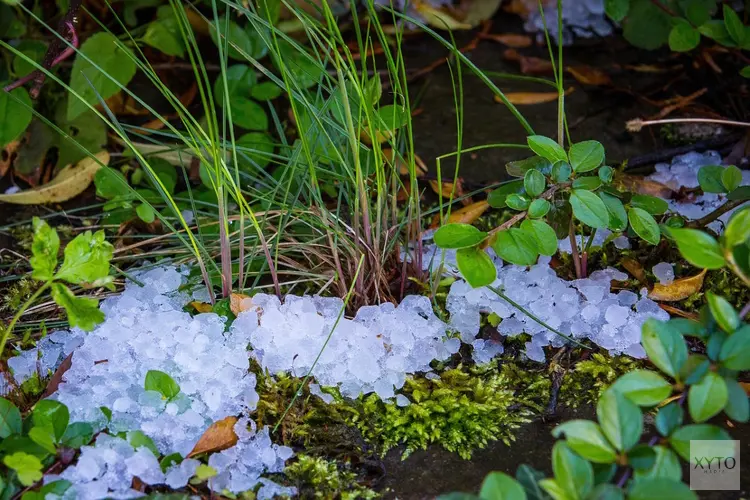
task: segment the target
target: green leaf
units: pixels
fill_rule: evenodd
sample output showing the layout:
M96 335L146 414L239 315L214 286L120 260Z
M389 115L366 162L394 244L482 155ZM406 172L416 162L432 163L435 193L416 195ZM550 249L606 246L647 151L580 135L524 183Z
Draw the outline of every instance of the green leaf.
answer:
M614 169L606 165L603 166L598 169L598 176L601 181L605 184L610 184L614 176Z
M13 469L17 475L20 483L25 486L31 486L42 478L42 462L36 457L23 452L17 452L10 455L6 455L3 459L4 464L11 469Z
M524 177L524 187L528 195L534 198L543 193L546 186L546 180L543 174L537 170L528 170Z
M160 460L160 467L162 471L166 473L169 468L175 465L179 464L184 460L181 454L176 452L166 456Z
M457 223L450 223L439 228L435 233L433 237L433 241L438 247L446 249L458 249L476 246L487 237L486 233L469 224Z
M727 200L733 201L738 200L750 200L750 186L741 186L731 192L727 196Z
M48 453L54 455L56 454L55 438L52 434L52 429L44 427L33 427L28 431L28 436L31 440L42 448Z
M166 5L161 7L157 10L157 19L148 24L146 31L142 38L143 42L169 56L175 56L184 57L185 46L179 22L173 10L170 6Z
M545 497L555 500L567 500L576 499L579 497L570 497L560 484L556 480L552 479L543 479L539 481L539 485L543 488L547 496Z
M744 388L735 380L731 378L725 378L724 380L727 388L728 398L724 411L729 418L737 422L746 423L750 420L750 400Z
M224 80L226 80L226 86L230 103L237 99L249 99L252 88L256 85L257 79L256 73L254 69L244 64L235 64L226 69L225 76L219 75L214 82L214 97L216 102L221 106L225 106L226 99L225 94L225 84Z
M145 447L151 451L155 455L153 456L159 457L160 453L153 440L141 431L137 430L135 431L129 431L127 434L127 440L134 449L137 450L142 447ZM179 387L178 390L179 393Z
M731 438L726 431L714 425L706 424L691 424L682 427L674 431L669 438L670 444L674 450L684 461L690 461L690 440L730 440Z
M263 106L248 98L240 96L236 96L230 102L233 125L249 130L265 131L269 128L268 116Z
M635 470L646 470L652 467L656 460L656 452L651 446L644 444L638 444L627 453L628 464Z
M743 67L740 71L740 75L745 78L750 78L750 65Z
M620 392L609 389L602 394L597 404L597 416L604 434L617 450L626 451L633 447L640 439L643 429L642 413L636 404L629 400Z
M630 10L627 17L624 21L623 32L624 37L632 44L637 47L647 50L654 50L660 47L667 41L671 26L670 16L663 12L660 8L656 6L649 0L631 0Z
M521 464L517 469L516 474L516 478L521 485L523 486L529 500L547 500L548 496L543 491L539 483L545 477L544 473L525 464Z
M697 267L709 269L719 269L724 267L725 261L721 248L716 240L711 236L705 232L693 229L670 229L669 233L676 243L680 252L685 259L692 264Z
M624 500L625 498L623 491L615 485L609 484L599 484L592 492L587 498L587 500Z
M456 254L456 260L458 268L464 278L472 287L476 288L488 285L495 281L497 274L496 268L490 257L483 250L476 247L460 248Z
M283 94L285 91L274 82L270 81L265 81L253 86L250 92L250 96L254 99L261 101L269 101L277 98Z
M32 225L34 230L34 236L32 246L32 255L30 262L32 269L32 278L43 281L48 281L52 279L55 270L57 266L57 259L60 241L56 230L52 228L44 221L35 216L32 221Z
M716 3L712 0L687 0L686 4L684 7L685 14L689 22L694 26L700 26L709 21L716 10Z
M571 420L555 427L552 432L553 437L559 438L564 434L568 446L575 452L583 458L592 462L605 464L614 462L617 458L617 452L607 440L603 434L599 425L594 422L587 420Z
M583 190L573 190L569 200L575 217L588 226L594 228L604 228L608 226L609 222L609 217L608 212L604 203L597 195L589 191Z
M507 207L507 197L511 194L519 194L523 192L523 180L518 180L503 184L489 194L487 200L490 206L497 209L501 209Z
M249 58L260 59L266 54L268 49L260 34L255 32L251 23L248 23L247 29L241 28L237 23L220 19L218 22L218 34L216 29L217 23L208 23L211 38L218 47L219 39L228 57L236 60L245 61Z
M591 191L595 191L597 189L602 186L602 181L598 177L590 176L585 177L580 177L575 179L572 184L572 189L582 189Z
M98 168L94 178L94 183L96 187L96 192L97 196L107 199L112 199L116 197L125 195L129 192L127 179L120 171L109 167Z
M515 228L497 232L492 246L498 256L504 260L513 264L520 265L531 265L535 264L539 253L538 250L535 235L521 229Z
M654 406L660 403L668 397L672 391L672 386L657 373L649 370L644 370L640 369L625 374L615 381L611 388L621 393L633 402L640 406Z
M294 76L294 85L298 85L302 88L309 88L319 83L327 75L325 67L325 62L320 62L313 56L304 51L304 49L295 47L291 43L284 41L279 41L278 48L279 58L273 54L274 64L279 69L279 59L283 61L284 66L290 75Z
M62 445L68 448L78 449L83 446L89 444L93 438L94 430L90 423L83 422L76 422L69 425L65 431L60 441Z
M728 337L721 347L719 359L723 367L733 370L739 371L750 370L750 325L745 325Z
M551 176L554 181L558 183L562 183L568 181L572 172L570 165L565 161L559 161L554 164L551 171Z
M76 297L70 289L61 283L53 283L51 286L51 294L53 299L57 304L65 309L70 326L74 327L78 327L85 331L89 331L93 330L95 326L104 320L104 315L98 308L98 300L93 298L85 297Z
M702 190L707 193L725 193L726 189L722 181L722 176L724 171L724 167L718 166L702 166L698 172L698 181Z
M660 215L666 213L669 208L668 204L664 199L648 195L637 194L632 196L630 203L631 207L640 208L653 215Z
M155 212L153 208L147 204L141 204L136 207L136 213L142 221L151 224L155 219Z
M530 200L526 197L522 195L516 194L510 194L506 199L506 203L508 207L514 210L518 211L522 211L527 209L530 204Z
M69 423L69 409L63 404L54 400L45 399L38 402L35 406L32 413L32 421L35 426L49 428L58 442L61 439Z
M536 219L544 217L549 211L551 207L550 203L544 199L537 199L532 201L528 208L528 216Z
M687 52L697 47L700 42L700 33L687 21L679 18L674 22L676 23L671 29L668 40L670 49L676 52Z
M704 355L691 354L680 370L679 378L687 385L697 384L703 378L710 368L711 364L709 360Z
M521 230L533 236L536 243L536 247L539 254L550 256L554 255L557 251L558 241L554 229L545 222L540 220L535 220L525 219L520 226Z
M109 271L109 265L113 252L113 246L105 240L105 232L101 230L92 234L90 230L78 235L64 248L64 260L55 277L73 284L82 284L91 283L108 275Z
M501 472L492 472L485 477L482 484L479 495L484 500L526 500L527 496L522 486L515 479L508 475Z
M653 447L655 454L655 459L653 465L646 470L636 470L634 476L636 480L648 478L660 477L678 481L681 479L682 474L680 461L676 454L670 449L664 446L657 445Z
M21 414L18 408L10 401L4 398L0 397L0 439L4 439L12 435L21 433L22 429L22 425Z
M604 162L605 152L603 145L597 141L591 140L580 142L572 145L569 151L570 163L574 172L579 173L584 173L596 169Z
M88 38L81 46L74 62L71 74L70 87L79 96L71 95L68 100L67 117L71 121L89 109L88 104L94 106L99 104L99 99L105 100L117 93L120 89L128 84L136 73L135 57L127 47L119 47L117 37L107 32L99 32Z
M651 214L644 210L639 208L630 208L628 211L628 218L630 225L636 234L649 243L656 246L660 240L660 230L658 225Z
M651 362L655 365L663 372L674 378L677 378L681 368L687 359L687 348L682 336L667 322L659 321L653 318L649 318L642 326L642 333L641 342Z
M406 110L403 106L389 105L378 107L375 119L376 119L375 129L381 131L393 131L403 127L408 123L409 116Z
M567 161L568 159L564 149L556 142L548 137L538 135L535 135L527 137L527 142L531 150L538 155L546 159L553 164L559 161Z
M704 36L713 40L720 44L727 46L734 46L736 45L730 36L722 20L710 20L698 27L699 32Z
M742 46L745 41L745 29L741 19L735 11L728 5L723 4L724 23L727 31L731 38L738 46Z
M536 155L531 157L520 160L511 161L506 164L506 170L509 175L515 177L524 177L527 172L531 170L536 170L543 174L547 174L551 171L552 165L548 159Z
M605 11L608 16L616 22L620 22L627 16L630 6L630 0L605 0Z
M200 464L197 468L195 472L195 477L199 482L203 482L217 475L217 472L214 468L204 464Z
M616 197L603 192L599 192L598 195L606 207L609 218L609 229L615 232L623 232L627 227L628 220L626 211L621 201Z
M740 323L740 318L732 305L724 298L709 291L705 293L711 313L714 319L721 329L728 333L734 332L738 327Z
M662 500L668 498L671 500L697 500L697 495L685 484L681 482L662 477L654 477L652 478L644 478L634 482L627 496L628 500Z
M47 494L62 496L72 485L69 481L65 480L58 480L45 484L41 489L39 493L42 494L42 498L45 498Z
M554 444L552 455L552 466L556 482L571 499L586 498L593 488L593 479L594 481L593 469L590 463L579 456L563 441L559 441Z
M268 134L261 132L250 132L242 136L235 141L238 159L238 164L241 170L248 172L255 172L265 167L271 162L272 156L275 150L275 144Z
M167 374L163 372L155 370L149 370L146 375L144 387L146 391L151 390L160 393L164 399L170 400L176 396L180 391L179 385Z
M731 165L724 169L722 173L721 180L726 192L730 192L734 190L739 187L742 181L742 173L738 167Z
M33 105L28 93L24 87L13 89L10 93L4 91L0 92L0 148L5 146L20 136L23 131L28 127L32 120L32 111Z
M750 240L750 205L734 213L729 220L723 234L725 246L731 248L746 242Z
M45 42L37 40L29 40L27 39L20 42L15 48L36 63L41 64L49 46ZM26 61L23 57L17 55L13 58L12 67L16 78L20 78L26 76L37 69L32 63Z
M688 409L692 419L698 423L702 423L720 412L726 404L728 397L728 392L724 379L714 372L708 372L700 382L690 387L688 395Z

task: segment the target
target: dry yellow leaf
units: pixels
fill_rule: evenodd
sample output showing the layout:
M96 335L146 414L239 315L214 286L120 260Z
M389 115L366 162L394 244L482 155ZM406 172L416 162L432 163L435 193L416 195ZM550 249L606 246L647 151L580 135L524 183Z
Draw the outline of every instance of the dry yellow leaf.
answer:
M251 297L245 294L237 293L231 293L230 298L230 310L236 315L253 307L253 305Z
M573 75L576 80L582 84L598 86L608 86L613 84L610 77L600 69L585 65L581 65L579 66L570 66L566 68L569 73Z
M531 105L552 102L556 101L558 98L558 92L510 92L505 94L505 96L510 103L517 105ZM572 87L566 90L564 94L567 95L575 89ZM499 96L495 96L495 101L502 103L502 101Z
M186 457L190 458L200 454L220 451L229 448L237 443L238 438L233 429L238 419L232 415L219 421L213 423L203 434L195 445L193 449Z
M674 192L669 186L656 181L648 180L640 176L624 174L616 174L613 184L615 188L622 190L669 199L673 196Z
M486 200L482 200L471 204L451 213L448 219L448 223L461 223L470 224L475 221L490 207Z
M197 312L202 313L208 313L213 311L213 307L209 304L204 302L197 301L193 301L188 304L188 305L194 308Z
M73 198L85 190L91 183L97 171L101 165L107 165L109 161L109 154L106 150L95 154L95 158L85 158L76 164L67 166L60 170L57 176L45 185L12 194L0 195L0 202L27 205L62 202Z
M450 14L433 6L426 2L419 1L414 3L413 5L428 25L441 29L448 30L464 30L471 29L473 25L462 22L456 19Z
M648 297L653 300L670 302L679 301L689 297L695 293L701 290L707 270L705 269L695 276L674 280L671 284L667 285L655 284L652 290L649 292Z
M622 266L634 277L642 284L646 282L646 275L642 265L639 261L629 257L625 257L621 261Z

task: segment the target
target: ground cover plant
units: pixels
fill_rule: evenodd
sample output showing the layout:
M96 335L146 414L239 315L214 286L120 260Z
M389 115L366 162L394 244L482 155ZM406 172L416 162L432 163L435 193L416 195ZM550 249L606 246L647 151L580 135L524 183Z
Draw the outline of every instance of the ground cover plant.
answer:
M389 482L388 453L406 461L438 447L472 461L481 448L514 445L522 429L556 418L560 408L594 407L597 420L566 420L553 429L554 445L533 465L490 464L478 498L693 498L679 460L690 462L689 441L744 435L750 412L747 393L750 224L746 138L721 132L722 154L672 149L628 163L605 133L579 131L574 92L610 90L661 108L655 116L628 115L630 131L651 125L743 127L748 32L745 12L719 3L605 2L600 7L570 1L502 7L527 15L526 26L541 26L535 57L514 51L535 45L532 35L490 32L501 2L475 0L458 4L241 2L233 0L105 2L0 2L0 43L5 64L0 71L0 177L4 180L0 206L10 214L0 229L1 330L0 355L0 497L93 498L150 496L372 498L393 493L407 496L404 484ZM644 50L669 45L651 64L622 64L636 76L674 72L664 60L726 76L708 91L659 79L661 98L615 85L605 69L568 63L562 45L593 33L621 32L625 40ZM430 162L423 161L420 115L431 77L442 69L447 78L443 98L452 135ZM468 108L474 93L486 93L510 121L484 145L471 136ZM503 57L520 64L520 74L487 70L473 56L480 42L506 44ZM461 170L477 156L492 151L506 155L505 169L493 166L495 182L471 182ZM479 489L473 482L440 487L424 480L420 495ZM413 47L438 46L438 60L415 69ZM632 175L638 161L657 166L649 177ZM532 110L550 104L546 122ZM460 37L473 28L477 36L467 44ZM653 415L655 430L643 425Z

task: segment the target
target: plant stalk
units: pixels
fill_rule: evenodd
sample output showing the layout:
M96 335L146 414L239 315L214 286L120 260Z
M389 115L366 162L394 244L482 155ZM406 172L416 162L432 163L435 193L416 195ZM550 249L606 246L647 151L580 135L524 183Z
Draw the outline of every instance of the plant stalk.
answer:
M52 282L48 281L33 294L31 296L20 308L11 321L3 333L2 339L0 339L0 359L2 356L7 341L15 325L27 309L50 287Z

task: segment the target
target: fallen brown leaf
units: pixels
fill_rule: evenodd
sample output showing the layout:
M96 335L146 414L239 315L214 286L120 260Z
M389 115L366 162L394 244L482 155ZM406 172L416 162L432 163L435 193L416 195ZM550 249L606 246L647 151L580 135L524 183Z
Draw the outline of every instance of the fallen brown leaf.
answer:
M646 276L645 271L641 263L635 259L628 257L624 257L621 261L622 266L634 277L642 284L646 284Z
M612 86L612 81L609 75L605 73L600 69L585 65L581 65L577 66L570 66L565 69L580 83L587 85L600 86Z
M552 65L548 60L535 57L522 55L514 49L508 49L503 52L503 57L507 60L517 62L519 63L521 72L524 74L537 75L548 75L553 73L552 69Z
M197 301L193 301L188 304L188 305L192 307L199 313L208 313L213 311L213 307L209 304L204 302Z
M512 48L526 48L531 46L533 42L530 36L519 34L491 34L487 35L480 35L481 38L498 42Z
M220 451L229 448L237 443L238 438L233 429L238 419L232 415L219 421L213 423L203 434L195 445L193 449L187 456L187 459L203 453L208 453Z
M470 224L475 221L486 212L489 207L487 200L483 200L471 204L460 209L452 212L448 218L448 223L461 223Z
M71 352L63 361L56 370L48 383L42 396L42 398L48 397L57 391L58 387L62 380L62 378L66 371L71 367L72 363L73 352Z
M230 309L236 316L240 313L247 310L251 309L253 307L252 298L246 294L236 293L231 293L230 298Z
M556 101L558 98L558 92L509 92L504 95L512 104L521 105L531 105L552 102ZM567 95L575 90L572 86L563 93ZM495 96L495 101L501 103L503 102L499 96Z
M614 187L620 190L634 192L668 199L673 197L674 191L667 185L639 176L617 173L613 183Z
M653 300L673 302L682 300L689 297L695 293L701 290L707 270L705 269L697 275L685 278L674 280L670 285L662 285L657 282L649 293L648 297Z
M675 316L679 316L685 318L696 321L699 321L699 315L696 313L687 312L675 307L665 304L659 304L660 308L667 312L671 315Z
M456 183L450 182L443 182L441 186L437 180L430 180L429 185L436 194L442 194L443 197L456 199L455 198L463 196L465 193L463 187L463 182L461 178L458 178ZM469 205L473 202L469 197L460 202L465 206Z

